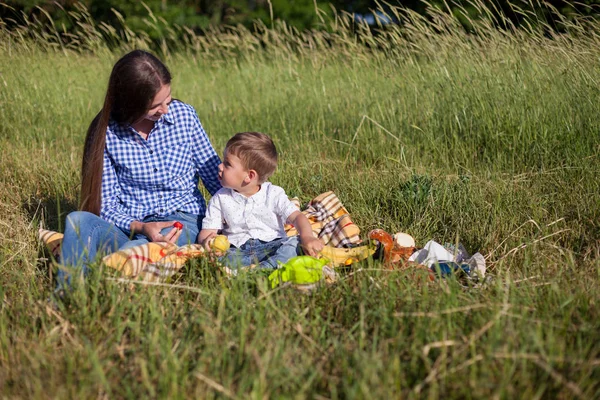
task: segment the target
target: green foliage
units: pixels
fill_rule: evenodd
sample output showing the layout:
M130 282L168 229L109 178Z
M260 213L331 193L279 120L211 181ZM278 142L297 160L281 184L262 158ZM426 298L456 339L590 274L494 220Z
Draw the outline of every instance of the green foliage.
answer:
M79 2L71 1L29 0L6 0L4 8L0 8L0 17L15 19L42 17L47 15L59 25L70 31L76 23L69 17L69 13L83 6L89 10L90 14L95 21L116 25L121 17L130 28L137 32L146 32L151 38L156 39L165 35L165 29L174 25L182 26L195 31L205 30L210 26L241 24L250 27L257 19L268 25L274 19L285 20L289 24L299 29L307 29L315 26L318 21L313 0L303 0L285 1L281 0L265 1L245 1L241 0L221 1L163 0L147 0L143 2L131 0L83 0ZM327 7L321 12L325 15L330 14L331 10Z
M276 21L284 21L288 25L300 30L323 29L323 18L333 16L333 9L362 16L371 16L375 13L386 14L391 22L398 23L398 19L393 17L393 10L399 6L423 15L431 14L431 8L452 14L465 29L471 30L473 21L483 19L501 28L510 29L515 26L545 25L559 31L563 29L565 22L581 16L598 16L600 2L596 0L577 2L561 0L518 2L502 0L489 3L470 0L412 0L381 2L374 0L334 0L323 2L312 0L221 0L217 1L199 0L147 0L143 2L132 0L5 0L0 5L0 17L13 26L13 20L20 21L24 19L50 18L67 33L76 28L77 22L70 17L70 13L86 7L94 21L116 26L123 22L135 32L143 32L155 40L164 37L173 26L185 27L198 33L212 27L227 25L241 25L250 28L258 21L270 27Z

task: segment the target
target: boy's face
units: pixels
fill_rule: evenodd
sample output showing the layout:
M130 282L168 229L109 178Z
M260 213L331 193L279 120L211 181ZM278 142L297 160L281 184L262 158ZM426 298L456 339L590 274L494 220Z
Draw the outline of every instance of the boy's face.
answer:
M238 191L242 190L248 183L246 181L249 175L249 171L244 168L239 157L225 152L223 161L219 166L219 173L218 177L222 186L228 188Z

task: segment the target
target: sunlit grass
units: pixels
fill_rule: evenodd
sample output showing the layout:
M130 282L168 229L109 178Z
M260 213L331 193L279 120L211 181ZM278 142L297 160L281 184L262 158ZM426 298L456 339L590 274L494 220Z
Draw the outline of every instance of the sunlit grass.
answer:
M47 263L38 259L37 224L61 231L63 218L77 203L81 150L87 125L100 108L112 64L129 48L154 46L147 37L125 30L125 37L112 36L110 52L99 34L112 31L93 22L80 10L81 32L69 37L58 35L42 21L1 33L0 38L0 372L0 392L9 397L272 397L325 398L468 397L599 397L599 300L600 215L598 85L600 81L598 27L584 20L569 21L562 35L549 36L542 27L498 30L483 20L474 22L469 34L451 17L430 9L430 20L398 9L403 24L376 35L341 15L323 32L294 32L281 23L272 28L214 30L203 37L177 28L156 48L173 73L173 94L195 107L217 151L238 131L257 130L273 135L283 160L272 181L306 201L326 190L335 191L365 235L372 228L409 232L421 246L428 240L464 243L468 250L484 254L496 284L484 291L463 291L455 282L429 284L410 273L381 271L381 264L366 261L335 285L306 296L291 290L268 291L264 276L251 276L228 280L215 275L204 261L193 262L175 283L202 290L134 287L106 279L113 274L100 268L57 312L45 306L53 287Z

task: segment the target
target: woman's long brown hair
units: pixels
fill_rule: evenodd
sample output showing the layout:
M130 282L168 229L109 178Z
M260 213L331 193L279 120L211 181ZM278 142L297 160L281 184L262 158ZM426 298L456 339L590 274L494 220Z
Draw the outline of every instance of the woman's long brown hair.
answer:
M111 120L122 125L132 124L140 119L149 109L155 96L165 84L171 84L171 76L167 68L158 58L147 52L138 49L127 54L117 61L111 73L104 102L102 109L94 119L88 129L85 141L82 163L80 203L80 209L99 215L101 207L101 192L104 152L108 125Z

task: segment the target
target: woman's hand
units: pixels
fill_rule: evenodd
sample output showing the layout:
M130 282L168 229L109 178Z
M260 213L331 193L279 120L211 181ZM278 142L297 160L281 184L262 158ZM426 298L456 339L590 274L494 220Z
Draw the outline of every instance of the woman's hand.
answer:
M160 222L154 222L140 223L138 232L144 235L152 242L164 242L175 243L181 234L182 230L175 227L173 225L175 221L162 221ZM169 227L173 228L169 232L164 235L161 234L161 231L165 228Z

